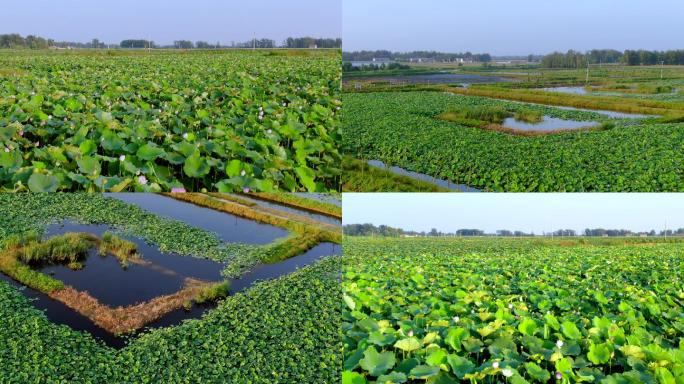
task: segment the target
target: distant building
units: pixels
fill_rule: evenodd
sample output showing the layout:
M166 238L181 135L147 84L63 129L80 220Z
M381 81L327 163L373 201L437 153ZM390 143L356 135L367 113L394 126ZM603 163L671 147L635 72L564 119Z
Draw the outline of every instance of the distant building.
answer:
M424 63L432 63L436 61L432 58L423 58L419 57L417 58L409 58L409 62Z
M310 43L308 47L310 49L315 49L319 48L316 46L318 45L314 43Z
M377 63L387 63L391 62L391 59L387 58L374 58L373 57L372 62Z

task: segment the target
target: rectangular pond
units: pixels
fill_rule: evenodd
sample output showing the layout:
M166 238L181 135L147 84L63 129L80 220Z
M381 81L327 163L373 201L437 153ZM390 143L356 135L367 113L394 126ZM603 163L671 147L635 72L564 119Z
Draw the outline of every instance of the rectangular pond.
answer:
M566 120L543 115L543 120L537 123L533 123L516 120L515 118L511 117L505 119L502 124L505 128L509 128L522 131L537 131L544 132L562 130L582 129L594 127L600 125L600 123L588 121Z
M82 269L73 270L64 265L50 265L39 268L39 270L81 291L87 291L100 302L111 307L132 305L150 300L158 296L172 294L184 288L186 277L207 281L222 281L221 271L225 265L210 260L183 256L171 253L161 253L158 248L147 243L141 239L118 234L118 236L135 243L144 263L131 263L124 269L113 255L100 256L97 249L90 249ZM81 224L68 221L48 226L45 235L49 237L70 232L80 232L94 234L101 238L105 231L115 232L114 228L104 225Z
M620 119L638 119L656 117L656 116L640 114L621 112L606 110L600 110L592 109L580 108L565 106L560 106L551 104L547 104L524 102L514 100L510 100L504 99L506 101L515 103L520 104L530 105L534 105L557 108L559 109L568 110L590 112L596 113L602 115L613 118Z
M60 266L40 268L43 271L79 290L86 290L100 301L109 305L128 305L177 290L182 286L182 280L187 277L210 281L224 280L220 273L225 265L209 260L161 252L153 245L148 244L142 239L116 234L135 243L141 256L149 265L137 265L131 263L127 269L123 269L117 260L112 256L101 257L96 251L85 260L83 269L76 271ZM210 304L194 305L189 309L180 309L169 312L135 332L125 336L116 336L100 328L89 319L58 301L43 293L27 287L0 273L0 279L15 287L31 300L34 307L43 311L51 322L68 326L74 330L88 332L96 339L113 348L123 348L129 340L148 330L161 327L174 326L187 319L200 318L206 311L216 307L215 303ZM230 291L231 295L249 288L257 282L278 278L311 264L326 256L341 255L342 250L340 245L329 243L321 243L300 255L277 263L257 265L238 279L230 279L231 285ZM66 221L47 226L46 238L69 232L80 232L93 234L101 237L105 231L116 232L115 228L99 224L83 224Z
M287 236L289 232L283 228L261 223L227 213L176 200L172 198L161 195L149 193L111 193L106 195L138 206L143 209L158 215L182 221L188 224L217 234L222 241L227 242L261 245L270 243L279 238Z

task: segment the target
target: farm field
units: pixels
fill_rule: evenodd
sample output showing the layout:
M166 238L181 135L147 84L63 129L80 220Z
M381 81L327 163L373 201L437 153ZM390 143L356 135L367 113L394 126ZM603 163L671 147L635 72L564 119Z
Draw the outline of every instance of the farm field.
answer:
M519 81L493 84L472 84L467 87L433 84L396 85L370 82L359 88L349 84L345 86L343 126L343 153L363 162L373 160L438 179L484 191L569 191L680 191L684 189L681 142L684 134L684 101L680 92L684 79L684 69L676 67L667 69L670 78L662 82L656 75L656 68L631 72L622 87L609 73L593 81L588 94L566 93L567 88L585 90L576 71L541 71L546 76L527 79L510 69L505 74ZM390 182L374 183L372 175L359 176L357 172L349 172L342 178L346 191L394 191ZM657 92L658 86L668 92L641 94L638 92ZM491 75L504 76L501 72L492 71ZM625 84L638 83L633 90Z
M343 281L344 383L495 383L595 382L606 383L678 383L684 380L684 329L682 303L684 299L682 243L679 239L602 238L526 239L476 238L378 238L346 237L344 244Z
M340 54L339 50L205 50L181 52L164 50L123 52L115 51L32 52L8 50L0 53L0 188L4 191L47 191L155 192L176 190L220 192L257 191L266 192L281 191L326 192L339 190L340 176Z
M284 382L339 382L341 364L339 258L341 251L341 209L337 205L296 195L272 194L53 194L0 194L0 316L4 319L0 337L0 377L9 382L244 382L261 383Z

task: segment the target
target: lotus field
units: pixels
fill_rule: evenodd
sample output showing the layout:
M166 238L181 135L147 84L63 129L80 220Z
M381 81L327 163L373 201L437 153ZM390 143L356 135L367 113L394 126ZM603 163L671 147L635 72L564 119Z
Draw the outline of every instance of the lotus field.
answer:
M174 190L201 191L333 191L338 189L340 175L338 145L340 139L339 120L341 105L339 51L285 51L115 52L50 52L28 53L12 51L0 54L0 188L5 191L167 191Z
M309 251L288 252L291 238L298 237L300 244L321 235L329 225L322 224L318 233L298 233L313 228L313 220L283 211L276 217L294 228L273 241L261 245L222 240L226 234L242 232L237 222L251 214L263 226L270 209L240 205L246 200L214 200L221 211L200 204L210 198L197 195L195 204L153 194L127 194L130 204L113 195L75 193L36 193L28 194L0 194L0 376L2 383L227 383L338 383L341 375L341 315L340 260L329 247L324 247L318 256L300 261ZM159 309L184 280L178 276L197 276L194 282L225 281L220 288L229 290L205 303L205 291L162 314ZM55 255L76 258L64 272L15 256L38 255L37 249L52 255L51 264L66 264L67 260L58 260ZM123 251L122 243L137 248L134 258L114 260L103 269L96 269L109 258L103 245ZM100 248L88 254L73 245L78 238L99 242ZM126 312L116 317L111 330L98 321L104 312ZM229 229L223 234L200 227L225 215L220 225ZM141 318L140 329L127 329L120 323ZM82 291L74 301L61 299L60 293ZM169 217L190 210L198 213L183 220ZM93 311L81 302L87 297L101 309ZM160 206L174 207L162 215L152 212ZM288 260L270 260L278 250ZM241 218L228 216L227 207L232 207ZM244 241L253 240L254 233L246 233ZM101 236L95 234L105 226L108 232ZM287 198L303 204L304 198Z
M590 191L681 191L684 187L684 180L680 165L684 160L681 144L684 139L683 124L658 122L657 118L635 119L615 119L593 112L562 109L555 107L438 92L377 92L373 93L349 93L344 95L345 108L343 141L346 153L360 159L377 160L412 171L487 191L538 192L561 191L575 192ZM601 129L569 131L529 137L468 126L454 122L440 120L437 116L451 109L480 108L501 108L513 114L523 109L560 119L604 123Z
M651 239L581 240L471 239L375 239L346 237L343 279L344 384L379 383L548 383L684 383L684 261L681 243L655 242Z

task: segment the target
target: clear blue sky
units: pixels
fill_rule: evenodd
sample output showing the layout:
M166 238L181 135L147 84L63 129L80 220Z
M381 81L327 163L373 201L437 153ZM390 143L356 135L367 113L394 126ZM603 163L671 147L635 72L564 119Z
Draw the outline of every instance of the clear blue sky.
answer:
M252 0L248 1L226 0L125 0L112 1L92 0L50 0L12 1L6 0L0 7L0 33L34 34L62 41L89 41L94 37L108 43L117 43L126 38L150 38L160 44L170 44L177 39L204 40L214 43L218 40L224 44L249 40L254 36L275 39L277 43L290 36L341 37L341 14L342 0Z
M578 231L588 228L629 229L635 231L665 228L665 220L669 229L684 227L684 194L646 194L624 193L615 194L563 193L546 194L536 193L414 193L344 193L343 198L343 224L366 223L383 224L408 230L429 231L432 227L447 233L462 228L474 228L492 232L501 229L532 231L538 234L558 229L574 229Z
M663 49L684 48L682 22L684 18L684 3L680 0L446 0L344 0L343 15L343 42L345 51L384 49L395 51L430 50L454 52L488 52L495 55L546 53L556 50L586 50L594 48L635 49Z

